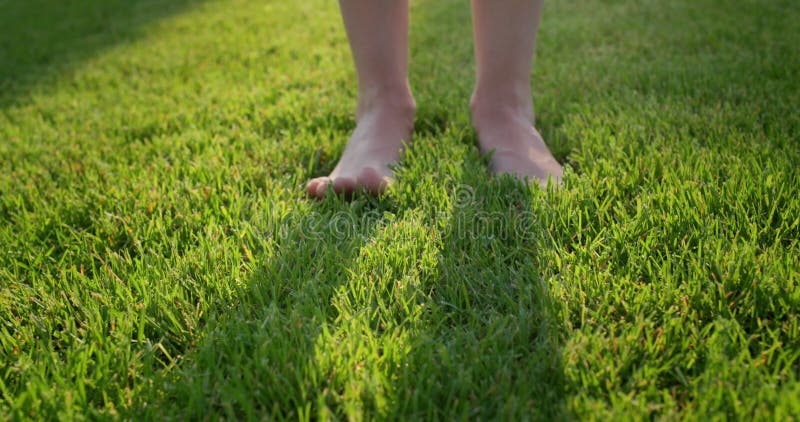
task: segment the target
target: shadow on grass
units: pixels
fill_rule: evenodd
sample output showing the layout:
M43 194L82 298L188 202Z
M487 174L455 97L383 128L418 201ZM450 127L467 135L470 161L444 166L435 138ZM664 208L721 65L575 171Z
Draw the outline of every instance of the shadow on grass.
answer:
M442 231L443 237L438 256L439 275L430 289L429 301L430 313L416 334L399 378L406 381L407 388L397 397L396 404L400 414L428 418L493 419L516 420L527 418L552 419L565 416L564 375L559 348L561 328L558 321L558 302L550 294L542 267L540 249L548 244L528 189L510 180L479 180L483 175L469 175L454 187L451 203L455 204ZM433 412L419 414L416 407Z
M380 205L376 208L362 198L350 203L335 198L321 202L312 201L307 211L287 216L275 234L272 250L257 256L251 268L252 277L244 283L237 295L209 312L212 316L199 343L189 351L177 370L166 374L149 398L143 398L136 417L154 418L165 414L192 419L201 419L211 414L235 419L260 419L266 414L283 418L308 417L312 404L322 394L325 384L331 381L315 363L315 349L328 328L337 325L334 298L346 281L361 248L373 237L381 222Z
M456 183L450 202L456 206L434 216L424 214L425 204L396 204L391 200L376 201L361 199L349 203L332 200L312 204L308 212L288 218L272 249L253 262L252 275L233 300L210 312L216 315L185 359L152 394L138 416L170 415L191 419L220 416L237 419L256 419L269 415L280 419L351 418L357 417L446 419L451 417L516 419L527 417L552 419L565 416L564 375L561 359L557 301L549 293L537 250L546 245L528 189L510 183L466 181ZM441 236L432 236L438 226Z
M0 108L10 106L23 97L38 84L69 71L104 49L137 38L145 25L180 12L204 0L79 0L66 2L54 0L31 0L21 1L7 0L0 2L0 85Z
M556 418L565 416L564 373L561 359L557 302L548 289L538 248L547 247L547 237L537 220L536 193L509 181L491 181L473 164L463 163L462 176L448 175L446 193L440 198L428 198L412 193L385 200L359 199L349 203L333 199L311 203L286 218L272 240L272 246L249 263L252 276L230 302L216 305L206 329L181 363L149 392L136 411L150 419L164 414L191 419L211 418L256 419L269 415L277 419L358 418L362 415L381 419L404 418L446 419L451 418ZM417 133L434 138L443 134L453 116L441 103L421 112L428 120ZM421 84L420 98L433 99L440 86L435 77ZM438 19L448 19L445 7L424 17L424 25L436 28Z

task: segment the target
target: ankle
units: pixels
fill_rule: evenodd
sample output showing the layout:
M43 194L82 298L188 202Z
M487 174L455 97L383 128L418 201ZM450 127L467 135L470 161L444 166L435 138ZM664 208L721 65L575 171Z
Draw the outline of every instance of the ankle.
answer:
M530 127L534 126L534 116L531 108L514 106L502 103L498 104L490 103L473 102L470 107L473 127L477 130L479 134L485 129L493 130L499 127Z
M519 89L504 93L496 91L488 91L477 89L473 93L470 102L470 107L473 124L476 128L485 124L491 124L501 122L505 122L509 124L518 123L533 125L534 121L534 109L532 100L530 96L530 91L526 89Z
M393 87L382 87L364 88L360 89L356 114L357 121L363 116L372 112L379 111L386 111L394 114L402 118L413 120L416 112L416 103L409 87L406 83L405 86Z

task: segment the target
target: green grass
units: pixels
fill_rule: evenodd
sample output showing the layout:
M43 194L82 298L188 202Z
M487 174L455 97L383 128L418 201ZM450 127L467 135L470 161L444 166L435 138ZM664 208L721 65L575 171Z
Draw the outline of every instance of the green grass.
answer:
M354 73L335 1L83 0L73 2L0 0L0 379L0 419L144 418L431 419L800 418L800 113L800 9L792 1L715 1L551 0L546 6L533 78L538 125L557 157L570 167L563 190L542 192L490 177L478 153L466 106L473 80L468 1L419 1L413 4L411 80L420 107L414 143L398 171L398 183L390 198L310 201L303 197L304 180L331 171L353 125Z

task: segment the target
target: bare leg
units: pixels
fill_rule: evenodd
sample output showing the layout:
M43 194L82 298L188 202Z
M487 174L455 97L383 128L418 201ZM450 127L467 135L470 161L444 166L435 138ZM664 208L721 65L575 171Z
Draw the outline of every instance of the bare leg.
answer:
M351 193L360 188L365 188L374 195L381 193L391 181L392 172L388 166L397 162L404 143L410 140L413 129L415 106L407 78L408 58L408 0L340 0L340 7L347 32L358 78L358 103L356 113L356 127L339 162L329 176L316 178L307 183L307 195L323 198L330 184L337 193Z
M494 151L491 159L493 171L498 174L509 174L546 186L548 175L559 183L563 173L562 168L552 155L534 126L534 111L530 88L530 76L536 36L541 15L543 0L472 0L477 71L477 81L470 106L482 153Z

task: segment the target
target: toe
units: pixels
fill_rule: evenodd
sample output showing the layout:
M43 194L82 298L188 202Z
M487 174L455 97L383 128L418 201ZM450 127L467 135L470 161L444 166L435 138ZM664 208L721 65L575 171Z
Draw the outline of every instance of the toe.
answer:
M366 188L374 197L384 193L392 181L391 177L378 171L371 167L366 167L361 172L358 179L358 184Z
M562 173L561 167L554 159L545 157L528 157L516 155L512 152L508 151L503 151L492 155L492 171L498 175L507 174L516 178L527 184L538 184L541 188L546 188L548 183L548 178L552 177L554 185L560 184Z
M306 192L309 197L320 199L324 198L325 193L330 180L328 177L319 177L313 179L309 181L306 188Z
M316 197L317 188L320 183L322 183L322 182L324 178L320 177L316 178L315 178L308 181L306 187L306 192L307 196L312 197Z
M347 196L353 194L358 186L355 179L348 177L338 177L333 180L333 185L334 191L338 194L343 194Z
M329 186L331 182L330 178L324 177L325 178L320 178L315 190L314 195L316 198L320 199L324 198Z

